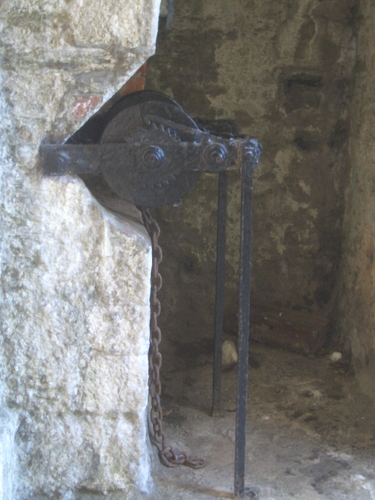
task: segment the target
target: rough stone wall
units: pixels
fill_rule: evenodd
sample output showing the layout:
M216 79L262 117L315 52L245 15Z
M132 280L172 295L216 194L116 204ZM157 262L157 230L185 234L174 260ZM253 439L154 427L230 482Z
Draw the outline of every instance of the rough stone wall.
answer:
M235 119L242 133L254 136L263 144L264 150L254 181L253 256L252 296L254 302L313 312L329 316L334 302L332 298L341 253L342 231L343 191L349 162L346 147L348 127L347 101L355 55L356 42L355 35L356 9L353 0L265 0L235 0L229 4L225 0L177 1L172 32L160 27L156 54L148 64L148 87L166 92L173 97L193 116L210 119L219 118ZM164 209L159 212L165 253L164 267L164 329L186 340L212 334L217 180L215 176L205 175L178 209ZM229 192L228 247L227 259L229 286L226 326L228 332L236 332L238 244L240 203L240 181L238 173L231 173Z
M119 0L115 2L69 0L7 0L0 5L1 42L0 138L1 198L0 250L2 283L1 291L0 412L0 497L5 500L37 498L71 498L77 489L100 491L124 489L123 498L137 498L137 492L148 487L150 477L146 420L148 367L150 244L143 227L125 217L113 214L99 205L81 180L70 178L47 179L42 177L38 163L38 149L41 141L59 142L68 137L137 70L154 51L159 7L159 0Z
M375 231L374 220L375 204L374 191L375 173L374 169L375 153L375 101L374 88L375 66L375 4L369 0L362 0L360 4L360 23L354 92L351 107L351 123L350 146L351 170L345 198L344 232L345 236L343 256L338 290L339 294L339 305L337 331L352 354L353 364L362 390L375 399L375 307Z

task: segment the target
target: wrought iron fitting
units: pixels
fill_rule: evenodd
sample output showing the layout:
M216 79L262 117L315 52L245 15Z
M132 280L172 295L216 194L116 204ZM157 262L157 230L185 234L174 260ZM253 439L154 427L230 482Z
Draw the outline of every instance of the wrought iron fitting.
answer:
M62 175L101 174L112 189L118 196L140 207L155 207L177 203L196 184L202 171L214 173L241 168L245 155L253 157L253 165L257 163L259 145L255 139L228 137L223 137L209 132L209 126L201 130L196 122L173 100L158 92L144 91L124 98L114 105L102 122L100 131L95 130L95 137L100 136L99 142L80 144L69 142L62 145L42 145L40 149L41 162L44 174L55 176Z
M227 120L209 121L194 121L172 98L156 92L144 91L127 96L115 104L105 117L95 122L95 129L90 131L90 126L63 145L43 145L40 150L42 167L45 175L66 175L97 174L102 176L110 188L121 198L138 206L142 210L143 220L152 241L151 304L149 362L149 388L151 404L150 419L152 426L152 439L158 450L161 462L170 468L183 464L193 468L199 468L205 465L204 460L191 458L184 452L174 452L170 447L166 447L162 424L163 414L160 399L161 390L160 373L162 357L159 351L161 332L157 322L162 308L157 295L162 286L162 279L158 269L164 255L158 242L160 231L159 226L146 208L177 204L185 194L190 191L199 179L201 172L219 173L219 211L217 285L215 332L215 351L213 393L213 414L220 408L220 389L223 294L225 261L225 218L227 181L227 170L240 169L242 177L241 210L239 349L235 452L235 497L244 497L244 485L246 402L248 379L248 344L250 289L251 210L252 176L262 150L257 140L246 137L239 137L233 123Z

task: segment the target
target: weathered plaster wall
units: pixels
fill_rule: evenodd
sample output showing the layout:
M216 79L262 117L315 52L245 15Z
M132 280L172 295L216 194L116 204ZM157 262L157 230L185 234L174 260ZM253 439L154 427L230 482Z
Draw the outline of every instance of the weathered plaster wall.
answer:
M68 137L137 70L154 51L159 7L159 0L119 0L115 2L70 0L13 0L0 3L1 34L0 109L1 221L0 230L1 286L0 417L0 497L4 500L39 498L72 498L79 488L95 491L124 490L122 498L138 498L140 489L147 489L150 477L146 419L148 370L150 243L142 225L102 208L79 179L69 178L50 179L42 177L38 162L38 149L42 141L60 142Z
M344 226L345 242L339 284L339 305L337 331L352 354L353 363L361 388L375 399L375 274L375 228L374 224L375 202L374 194L375 172L374 168L375 156L375 96L374 89L375 67L375 4L369 0L362 0L360 4L361 23L358 36L358 46L355 83L351 112L350 154L351 166L349 181L346 191Z
M346 147L348 128L347 102L356 49L355 28L357 13L353 0L283 0L235 0L229 4L224 0L188 1L176 0L173 31L159 30L156 54L148 64L148 87L163 91L174 97L193 116L204 118L231 118L236 120L242 133L254 136L263 144L264 150L254 181L253 258L253 302L331 315L333 291L341 254L343 201L343 187L347 178L348 158ZM205 175L178 209L164 209L159 212L165 253L164 266L164 328L186 340L212 334L216 211L216 176ZM228 264L229 290L226 325L227 331L236 331L236 301L240 199L240 180L238 174L232 173L229 191Z

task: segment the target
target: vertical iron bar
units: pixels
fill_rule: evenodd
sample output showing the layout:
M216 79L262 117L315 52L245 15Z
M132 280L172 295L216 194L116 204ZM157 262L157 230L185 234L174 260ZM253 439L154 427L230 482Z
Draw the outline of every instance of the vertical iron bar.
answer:
M218 204L217 227L217 246L216 269L216 288L215 311L214 342L213 390L211 415L214 416L220 412L221 384L222 356L223 323L224 317L224 298L225 274L226 229L227 201L228 172L224 171L219 173L218 186Z
M239 312L238 353L239 357L238 366L237 393L236 430L235 441L235 468L234 489L236 498L244 498L244 492L245 456L246 434L247 395L248 391L248 361L249 339L250 313L250 306L251 236L252 208L252 182L253 164L254 160L247 155L243 161L242 170L241 215L240 267Z
M174 0L168 0L167 3L167 19L166 26L167 30L171 30L173 25L174 7Z

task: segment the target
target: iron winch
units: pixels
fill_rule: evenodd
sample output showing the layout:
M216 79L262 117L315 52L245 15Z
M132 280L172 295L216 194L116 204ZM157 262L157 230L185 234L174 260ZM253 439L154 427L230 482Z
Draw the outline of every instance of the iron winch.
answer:
M252 185L253 170L257 165L261 151L261 146L256 139L237 135L234 123L226 120L206 121L192 119L177 102L165 95L154 91L141 91L124 97L96 121L94 127L86 128L89 132L59 145L42 145L40 150L43 173L49 176L99 174L118 197L137 206L142 211L144 221L152 239L153 253L153 267L151 285L151 326L150 369L151 418L154 429L154 441L158 448L161 461L166 465L172 466L184 463L193 467L202 466L202 461L188 458L186 454L176 453L165 445L161 422L160 387L159 371L161 363L161 356L158 350L160 339L160 330L157 325L157 318L160 313L160 304L156 295L161 286L161 279L157 268L161 258L161 250L158 244L158 226L147 209L178 203L196 184L202 172L215 173L219 175L215 320L215 346L213 380L212 414L217 414L220 408L221 368L224 302L225 270L225 244L228 171L232 169L240 170L242 175L239 300L238 367L234 486L236 497L243 498L244 492L245 450L250 308L250 280Z

